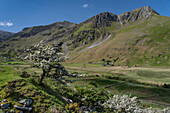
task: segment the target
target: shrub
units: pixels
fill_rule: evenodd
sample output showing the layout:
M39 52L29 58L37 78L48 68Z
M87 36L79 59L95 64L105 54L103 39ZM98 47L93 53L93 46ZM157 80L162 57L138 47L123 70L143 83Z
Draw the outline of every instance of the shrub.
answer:
M113 112L120 113L166 113L170 112L170 109L168 108L162 109L164 110L150 108L146 109L142 109L140 105L139 107L139 103L138 105L136 98L138 97L133 97L131 98L130 96L126 95L121 96L119 95L115 95L103 104L101 105L105 108Z
M27 71L23 71L20 76L24 78L26 78L30 77L30 75Z
M170 88L170 84L166 84L166 83L161 87L166 88Z
M103 61L105 61L105 59L100 60Z
M79 106L77 102L75 103L71 104L73 103L67 104L65 108L71 113L79 113Z
M95 82L91 81L87 84L97 87L97 84Z
M108 92L106 90L99 88L94 87L94 86L89 85L85 87L78 87L78 86L76 87L78 98L82 100L80 100L81 104L81 105L90 106L100 106L100 103L104 103L105 101L106 100L107 100L109 96L108 97Z

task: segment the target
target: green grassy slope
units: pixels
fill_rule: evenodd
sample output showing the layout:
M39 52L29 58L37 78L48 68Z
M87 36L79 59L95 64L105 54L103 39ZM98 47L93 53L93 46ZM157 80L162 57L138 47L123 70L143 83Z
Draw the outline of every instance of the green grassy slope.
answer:
M95 47L84 52L74 51L70 56L70 62L82 62L95 61L99 61L104 58L112 61L116 59L115 65L145 66L169 66L170 64L170 58L169 60L170 54L169 50L170 46L170 18L168 17L161 16L157 15L154 15L151 19L147 19L143 21L139 20L130 25L130 22L129 25L122 26L119 31L114 30L114 25L112 29L112 27L107 27L108 31L112 31L113 32L111 37L108 41L104 43L99 46Z
M33 101L32 108L33 106L33 112L50 112L50 109L53 107L59 109L63 109L66 103L58 94L53 88L46 84L49 82L51 83L55 83L51 81L53 80L47 79L45 79L44 84L45 85L39 86L35 80L36 79L31 77L27 78L23 78L19 75L21 75L21 71L16 71L17 68L14 69L13 66L8 66L0 65L0 92L1 96L0 97L0 101L4 100L2 99L7 99L8 102L12 104L11 105L10 109L7 110L11 111L9 110L15 109L15 110L15 112L19 112L21 110L18 110L14 108L14 105L22 105L18 103L21 100L19 99L24 99L31 98ZM21 65L20 67L22 67Z

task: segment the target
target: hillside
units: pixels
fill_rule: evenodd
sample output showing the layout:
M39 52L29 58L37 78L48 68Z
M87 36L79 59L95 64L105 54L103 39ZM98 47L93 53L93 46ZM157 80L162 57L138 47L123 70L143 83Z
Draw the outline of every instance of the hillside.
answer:
M1 42L0 47L1 54L10 51L15 51L22 52L24 48L28 48L42 41L46 44L51 44L63 47L63 51L69 56L69 63L82 62L97 61L101 61L101 59L110 60L115 65L143 66L169 66L170 64L169 59L170 55L168 50L170 46L169 34L170 18L160 15L154 10L148 6L140 8L118 15L113 14L108 12L101 13L79 24L76 24L65 21L63 22L57 22L53 24L45 26L40 26L25 28L20 32L15 34L14 37L8 40Z
M0 42L5 40L11 37L14 33L4 31L0 30Z
M55 38L57 40L60 38L55 35L62 35L60 34L70 29L70 27L74 26L76 24L69 22L65 21L63 22L58 22L48 25L41 26L37 26L26 28L25 28L21 31L13 35L13 37L8 40L1 42L1 46L0 47L1 53L7 53L9 51L20 51L25 48L28 47L30 47L36 44L40 43L40 41L45 40L50 40L51 38Z
M90 46L88 47L94 47L87 50L83 48L85 50L84 52L74 51L70 60L70 61L74 62L89 61L99 61L104 58L105 59L109 60L114 61L115 65L131 65L144 66L153 65L151 66L160 65L166 65L168 66L170 62L169 59L169 48L170 42L169 38L170 34L169 35L170 18L168 17L161 16L157 15L153 15L152 19L147 19L141 23L141 19L135 22L134 21L132 25L129 24L124 26L121 26L120 30L116 31L117 30L111 30L114 29L114 25L108 28L107 29L112 32L111 37L105 42L96 47Z

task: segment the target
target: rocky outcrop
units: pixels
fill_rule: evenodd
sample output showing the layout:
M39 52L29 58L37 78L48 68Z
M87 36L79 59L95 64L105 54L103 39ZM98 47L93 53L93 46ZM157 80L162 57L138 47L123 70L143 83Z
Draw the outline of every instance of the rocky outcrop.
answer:
M118 20L118 16L109 12L103 12L105 13L101 13L93 17L92 18L92 27L95 28L106 27L111 26L112 21L113 22L117 22Z
M24 105L25 106L30 106L32 103L32 99L22 99L24 100L20 100L19 103Z
M31 111L32 109L32 107L23 107L16 105L14 105L15 108L20 110L27 111Z
M119 21L121 24L125 24L130 21L135 21L141 18L146 18L152 16L151 14L153 13L159 15L159 13L158 13L149 6L144 6L146 7L143 7L133 10L129 12L121 13L123 14L118 15Z

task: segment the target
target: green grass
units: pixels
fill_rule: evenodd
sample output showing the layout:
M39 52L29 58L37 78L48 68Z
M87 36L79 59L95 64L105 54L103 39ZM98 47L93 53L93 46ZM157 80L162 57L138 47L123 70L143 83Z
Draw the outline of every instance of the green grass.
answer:
M15 65L27 65L29 63L23 62L6 62L4 63L0 63L2 64Z
M79 67L84 67L84 65L88 67L102 67L102 65L100 64L91 64L82 62L80 63L63 63L64 66L68 66ZM102 62L97 62L100 63Z
M126 72L126 76L122 76L125 78L127 78L139 81L145 83L155 84L160 85L165 83L170 84L170 72L168 71L156 71L156 68L154 71L150 70L140 70L128 71L124 71Z
M95 74L109 76L116 76L118 77L118 79L127 81L132 82L136 82L148 84L153 85L158 85L160 86L166 83L166 84L170 84L170 70L167 68L146 68L134 67L130 68L116 67L105 67L101 65L91 64L85 66L87 67L83 67L83 64L85 63L78 63L74 64L64 64L69 71L76 71L82 73ZM119 74L123 74L125 76L117 76L117 73Z
M119 33L123 33L128 32L132 30L134 30L134 29L139 27L139 25L134 25L136 26L132 26L124 29L121 29Z
M5 84L8 80L14 80L22 78L18 75L21 73L19 73L14 70L13 69L11 66L6 66L0 65L0 87Z
M99 87L104 87L108 85L117 84L115 83L120 83L120 81L112 80L107 79L102 77L81 77L79 78L68 78L71 80L77 80L73 83L76 84L83 84L81 83L86 84L88 84L88 82L92 81L96 83Z

